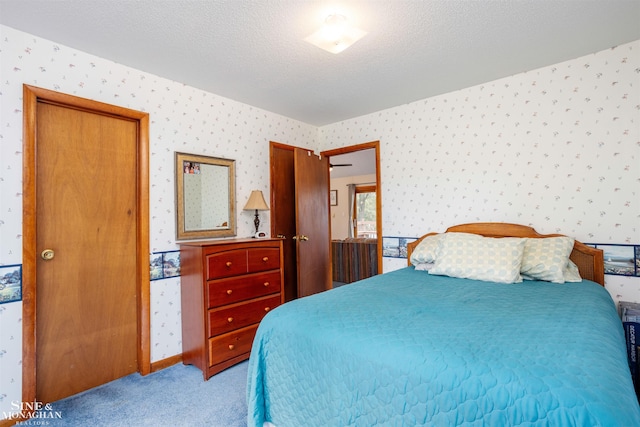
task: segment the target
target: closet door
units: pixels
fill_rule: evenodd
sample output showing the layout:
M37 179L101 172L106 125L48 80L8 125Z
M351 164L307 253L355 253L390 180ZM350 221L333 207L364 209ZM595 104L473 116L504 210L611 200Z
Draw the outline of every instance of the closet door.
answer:
M329 165L327 157L320 157L312 154L307 150L296 148L294 155L296 218L296 236L298 287L298 296L305 296L321 292L330 288L330 238L329 215Z
M271 236L283 238L284 266L284 292L286 301L320 292L329 289L331 284L330 234L328 193L329 189L329 180L328 159L311 154L308 150L273 142L270 146L271 210Z
M35 127L24 131L31 142L27 147L34 156L25 161L35 180L25 185L26 191L35 196L30 198L30 222L25 226L35 245L26 250L24 259L35 261L35 270L28 273L31 289L23 317L35 322L35 329L26 341L23 358L35 361L35 372L25 368L25 383L35 384L35 396L23 401L52 402L136 372L141 362L138 358L138 334L142 328L138 311L143 309L140 293L140 233L143 226L138 220L143 203L140 177L140 120L116 115L114 107L37 88L25 87Z
M296 236L295 197L294 148L290 146L272 142L270 146L270 184L271 188L270 201L271 231L272 237L278 237L283 238L284 274L284 281L283 288L286 302L297 298L298 293L297 278L296 241L292 238Z

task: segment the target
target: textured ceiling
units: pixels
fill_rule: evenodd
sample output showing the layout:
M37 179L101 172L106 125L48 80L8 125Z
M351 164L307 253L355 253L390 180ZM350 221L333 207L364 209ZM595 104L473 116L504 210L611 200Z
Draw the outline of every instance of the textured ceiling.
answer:
M270 0L40 0L0 0L0 23L98 56L317 126L332 123L571 59L628 42L640 39L640 0L517 0L509 1L399 0L336 1ZM332 10L343 12L358 27L368 32L367 36L339 55L326 52L304 41Z

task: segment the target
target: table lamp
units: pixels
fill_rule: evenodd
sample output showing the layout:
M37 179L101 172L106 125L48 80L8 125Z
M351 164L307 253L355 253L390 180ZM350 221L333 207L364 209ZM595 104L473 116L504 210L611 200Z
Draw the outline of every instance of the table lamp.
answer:
M263 196L262 191L258 190L253 190L250 195L249 199L244 207L244 210L255 210L255 217L254 219L255 231L257 237L260 221L258 211L260 210L264 211L270 209L267 205Z

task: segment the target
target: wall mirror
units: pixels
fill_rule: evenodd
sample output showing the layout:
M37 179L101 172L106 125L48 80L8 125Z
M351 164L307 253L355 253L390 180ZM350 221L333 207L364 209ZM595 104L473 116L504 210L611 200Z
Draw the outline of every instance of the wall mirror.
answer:
M236 236L235 194L235 160L175 152L176 166L176 218L177 240L225 237Z

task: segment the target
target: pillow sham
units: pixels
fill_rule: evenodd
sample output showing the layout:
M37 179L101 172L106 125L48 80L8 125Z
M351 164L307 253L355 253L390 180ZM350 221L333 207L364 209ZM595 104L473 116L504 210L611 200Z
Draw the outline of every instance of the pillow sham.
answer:
M437 234L425 237L417 246L412 253L410 260L411 264L415 266L422 263L433 263L435 260L436 251L438 247L440 240L444 234Z
M569 260L567 264L563 269L564 283L573 282L581 282L582 278L580 275L579 270L576 264ZM521 274L524 280L540 280L533 277L528 276L524 274Z
M569 260L563 271L564 279L565 282L581 282L582 280L577 265L570 260Z
M570 255L574 245L574 239L570 237L562 237L532 238L524 239L526 242L524 250L524 254L520 271L522 275L535 280L541 280L556 283L565 283L565 270L568 265Z
M441 275L502 283L516 283L522 281L520 271L526 240L519 238L493 238L467 233L445 233L438 246L434 267L429 270L429 274Z
M429 271L435 265L432 263L419 263L415 265L415 270L418 271Z

